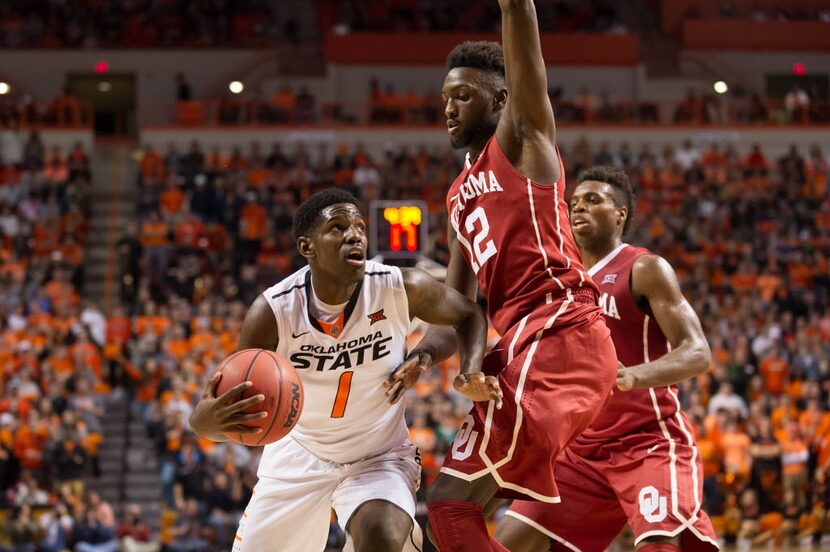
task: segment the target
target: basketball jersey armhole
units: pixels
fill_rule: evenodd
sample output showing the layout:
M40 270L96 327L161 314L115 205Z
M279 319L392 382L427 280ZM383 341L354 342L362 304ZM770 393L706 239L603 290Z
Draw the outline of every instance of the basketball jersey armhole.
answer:
M553 145L560 170L560 177L556 182L548 183L540 183L522 174L518 169L507 157L494 132L492 140L499 155L511 172L523 181L528 182L533 186L539 187L541 189L553 189L557 186L565 184L565 171L564 166L559 148L554 143Z
M411 318L409 310L408 297L404 283L401 269L397 267L390 267L391 272L390 277L391 282L394 292L395 304L399 321L402 325L406 334L410 332Z

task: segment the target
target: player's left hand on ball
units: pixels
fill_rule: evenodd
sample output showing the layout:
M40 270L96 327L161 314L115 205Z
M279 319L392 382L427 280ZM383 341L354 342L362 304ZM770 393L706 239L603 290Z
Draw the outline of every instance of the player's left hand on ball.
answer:
M418 380L420 376L428 370L432 364L432 356L424 352L410 354L404 362L392 373L384 384L387 389L385 395L389 398L390 404L394 404L398 402L408 389L414 385Z
M455 390L473 401L488 401L493 400L496 404L496 408L501 409L503 394L499 384L497 378L493 376L485 376L483 372L472 372L474 373L459 374L454 381L454 386Z
M623 391L628 391L634 388L635 382L635 377L623 364L618 362L618 369L616 379L616 386Z

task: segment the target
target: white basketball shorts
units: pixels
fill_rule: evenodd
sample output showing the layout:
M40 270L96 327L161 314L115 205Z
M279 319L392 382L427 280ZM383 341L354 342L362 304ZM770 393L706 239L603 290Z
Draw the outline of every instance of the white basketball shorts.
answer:
M346 464L339 464L321 459L288 437L272 446L280 448L270 452L274 465L279 466L277 477L260 476L252 497L240 521L232 552L323 552L326 544L332 507L337 514L338 522L345 531L351 517L360 506L369 500L385 500L401 508L413 518L413 532L404 550L420 551L422 536L415 520L415 493L420 482L420 466L417 460L417 448L410 443L405 443L376 456Z

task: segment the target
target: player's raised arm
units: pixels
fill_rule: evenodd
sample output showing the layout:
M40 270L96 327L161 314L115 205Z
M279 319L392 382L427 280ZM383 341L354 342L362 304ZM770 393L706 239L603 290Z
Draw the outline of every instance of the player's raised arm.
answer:
M502 44L504 52L505 76L509 97L506 113L501 125L508 122L513 132L539 132L549 139L552 145L555 135L554 117L548 94L548 86L546 68L542 54L536 10L533 0L499 0L502 16Z
M632 268L631 277L632 295L646 301L651 312L672 347L671 351L654 361L631 367L621 367L618 373L617 384L623 390L673 385L701 373L707 369L711 360L711 354L698 317L682 293L674 271L667 261L657 255L644 255L637 260Z
M238 400L242 393L251 386L251 382L247 381L233 387L217 398L215 393L221 378L221 372L216 372L208 382L202 396L192 412L189 421L192 430L200 436L218 442L227 440L224 433L259 433L262 429L245 425L249 422L259 420L267 416L266 410L244 414L245 410L264 401L265 397L261 394L242 400ZM240 334L237 351L252 348L265 349L275 351L278 344L278 334L275 316L264 296L260 295L254 302L246 315Z

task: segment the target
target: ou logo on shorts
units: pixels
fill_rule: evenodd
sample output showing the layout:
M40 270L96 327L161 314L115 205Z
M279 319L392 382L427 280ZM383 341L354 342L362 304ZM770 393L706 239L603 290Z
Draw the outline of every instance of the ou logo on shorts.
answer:
M478 436L478 432L473 430L474 423L472 415L467 415L454 440L451 451L452 458L456 460L465 460L470 457L474 449Z
M641 488L639 495L639 502L640 512L643 516L645 520L651 523L655 523L663 521L667 516L667 498L660 496L658 490L652 486Z

